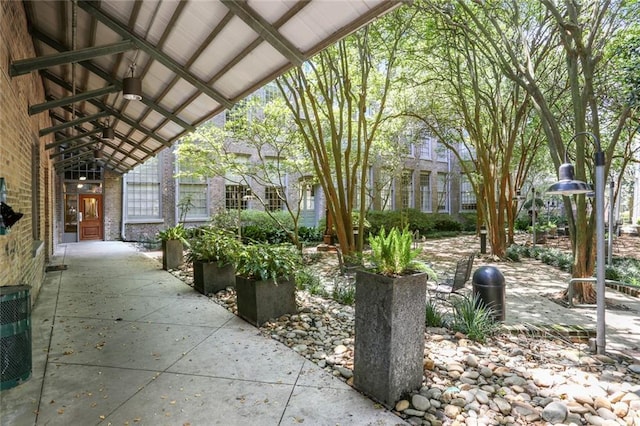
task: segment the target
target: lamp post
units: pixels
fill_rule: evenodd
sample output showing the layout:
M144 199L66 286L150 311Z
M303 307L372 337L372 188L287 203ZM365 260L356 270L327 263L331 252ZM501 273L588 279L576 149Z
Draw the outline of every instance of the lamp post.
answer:
M609 216L608 223L609 221L608 232L608 238L607 265L611 267L613 263L612 259L613 245L614 219L614 182L612 177L610 184L609 191Z
M605 178L604 174L605 156L601 148L599 139L593 134L589 132L579 132L572 137L567 144L564 161L559 170L559 181L549 187L546 194L567 196L587 193L592 191L586 183L574 179L574 166L568 162L568 147L578 136L588 136L596 146L597 150L594 156L596 171L595 175L596 227L596 238L597 242L596 253L596 350L597 354L604 354L606 345L605 332L605 242L604 237L605 233L604 222L604 190Z

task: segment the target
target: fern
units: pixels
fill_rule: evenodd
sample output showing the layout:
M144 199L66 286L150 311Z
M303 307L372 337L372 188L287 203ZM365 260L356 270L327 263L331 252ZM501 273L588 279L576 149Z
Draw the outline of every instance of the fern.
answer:
M427 265L423 262L417 260L417 256L420 254L421 250L417 249L412 249L413 239L413 234L406 228L401 231L396 227L392 228L387 234L383 226L378 235L370 236L369 241L371 248L371 260L374 266L375 271L381 274L392 276L405 274L411 272L427 272L433 278L435 278L435 272Z

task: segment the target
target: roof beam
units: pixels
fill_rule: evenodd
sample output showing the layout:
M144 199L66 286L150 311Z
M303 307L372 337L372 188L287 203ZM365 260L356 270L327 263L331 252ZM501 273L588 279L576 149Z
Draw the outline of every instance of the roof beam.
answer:
M123 142L128 144L134 146L134 148L143 152L149 155L153 154L153 152L142 145L139 145L135 142L130 140L124 135L114 130L115 136ZM110 141L99 138L92 136L93 140L97 143L101 143L108 146L124 155L128 155L129 153L121 148L116 144ZM104 127L101 123L97 121L91 122L96 128L104 129ZM86 134L87 130L81 127L77 127L78 131ZM71 108L67 107L62 108L68 111L72 112ZM133 159L138 159L132 156Z
M99 119L110 115L107 111L102 111L96 114L85 116L74 120L66 121L57 116L53 117L59 121L63 121L61 124L49 127L44 129L40 129L39 134L40 137L71 127L84 123Z
M49 158L52 159L62 155L66 153L75 151L85 147L99 143L100 142L96 140L92 140L88 142L87 142L77 145L71 146L66 149L63 150L56 153L50 154Z
M87 151L59 161L58 161L54 163L54 167L74 161L76 161L80 159L81 158L91 155L93 155L93 151Z
M86 0L81 0L77 2L81 8L118 34L124 38L130 38L139 49L143 50L153 58L191 84L203 93L210 97L227 108L231 108L233 106L232 102L197 78L184 69L183 65L178 63L168 56L154 47L152 44L130 32L127 28L107 15L96 7L94 3Z
M58 140L49 144L45 145L45 149L47 150L64 144L70 142L89 136L95 134L102 132L102 128L98 128L93 130L75 135L64 139Z
M111 107L95 99L90 99L87 101L100 110L106 111L115 118L122 121L132 127L144 134L166 146L170 146L171 143L153 132L143 127L136 121L128 117ZM51 81L65 88L69 89L70 85L63 80L48 71L42 71L41 74Z
M11 63L9 72L11 77L23 75L35 71L59 65L83 61L102 56L115 54L131 50L135 47L134 43L130 40L126 40L109 45L97 47L93 47L71 51L66 51L34 58L18 60Z
M39 113L50 109L83 101L102 96L111 93L117 92L119 90L114 86L108 86L103 88L81 93L74 96L66 97L68 98L57 99L39 104L33 105L29 107L29 115L35 115Z
M167 110L163 107L144 96L143 95L142 103L171 121L184 128L190 131L194 131L196 127L181 119L174 113ZM118 91L122 89L122 82L116 79L99 67L89 61L85 61L78 63L83 67L101 78L118 89ZM53 48L59 51L67 51L68 49L63 45L54 40L50 37L35 29L31 31L32 36Z
M306 59L302 53L291 43L287 40L272 26L251 8L246 1L230 0L220 0L223 4L257 33L266 41L291 62L299 67Z

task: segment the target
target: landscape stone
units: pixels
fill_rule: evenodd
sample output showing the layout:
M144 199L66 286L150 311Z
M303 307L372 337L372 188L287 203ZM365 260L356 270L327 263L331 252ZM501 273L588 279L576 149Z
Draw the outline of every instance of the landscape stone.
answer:
M567 416L568 412L567 407L562 403L557 401L549 404L544 408L542 414L542 418L546 421L553 424L560 423L564 422Z

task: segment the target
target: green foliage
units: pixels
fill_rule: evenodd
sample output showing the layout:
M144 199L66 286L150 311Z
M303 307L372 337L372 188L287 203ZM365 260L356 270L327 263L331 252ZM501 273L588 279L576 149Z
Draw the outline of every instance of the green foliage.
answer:
M307 291L311 294L325 296L326 292L322 283L320 279L307 268L303 268L297 273L295 278L296 282L296 285L299 290L303 290Z
M477 227L477 213L460 213L461 225L461 230L465 232L475 232Z
M244 242L253 241L277 244L288 242L291 241L287 233L281 229L273 227L262 227L258 225L248 225L242 227L242 235Z
M514 224L515 230L521 231L525 231L529 228L531 220L528 216L524 216L520 215L522 216L517 217Z
M537 246L535 247L525 246L514 244L507 249L506 253L506 257L514 261L520 261L522 257L528 257L538 259L544 263L555 266L564 271L571 272L573 261L572 254L556 249Z
M310 242L317 242L322 240L322 232L321 228L300 226L298 231L299 237L301 241Z
M353 305L355 302L355 285L351 282L347 281L343 283L336 282L333 288L331 298L337 302L344 305Z
M199 236L191 240L187 256L189 262L197 261L206 262L218 262L219 267L228 264L234 264L236 260L243 248L242 244L238 241L236 235L226 230L210 228L206 229L203 228Z
M375 234L380 232L382 228L389 229L396 227L403 230L406 226L412 232L418 231L420 235L426 236L431 234L443 232L453 232L458 233L463 230L463 225L449 215L433 213L425 213L415 209L406 209L397 211L371 211L367 214L367 218L371 224L370 231ZM475 229L475 218L474 221L473 229Z
M254 243L245 246L239 254L236 266L237 274L251 279L266 280L273 279L276 283L278 278L286 277L289 278L295 278L295 274L302 266L302 257L299 251L291 244L281 244L275 245L263 243Z
M374 266L375 271L382 274L391 276L404 274L414 271L427 272L430 276L435 277L435 272L423 262L417 260L417 256L421 253L419 249L412 249L413 239L412 233L406 228L401 232L397 227L393 227L387 235L384 228L381 229L379 234L370 237L369 242L371 249L371 260Z
M510 246L506 249L505 254L506 258L507 258L515 262L519 262L520 260L520 252L519 248L520 246L514 244Z
M437 303L430 298L427 302L426 306L425 319L425 323L427 327L441 327L444 325L444 321L443 317L437 308Z
M613 267L607 269L607 278L626 283L632 285L640 287L640 260L633 258L613 258Z
M493 310L485 306L477 294L470 298L464 297L456 298L453 304L454 310L454 314L452 322L452 328L467 335L471 339L476 341L483 342L497 330L497 325L492 316Z
M174 240L178 240L182 242L186 247L189 244L186 238L186 230L183 224L181 223L173 227L170 227L158 233L158 238L162 241Z

